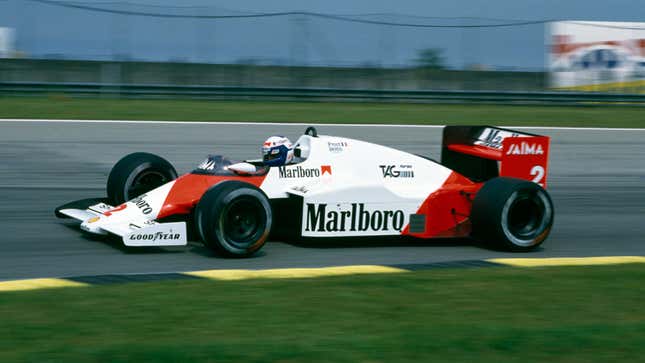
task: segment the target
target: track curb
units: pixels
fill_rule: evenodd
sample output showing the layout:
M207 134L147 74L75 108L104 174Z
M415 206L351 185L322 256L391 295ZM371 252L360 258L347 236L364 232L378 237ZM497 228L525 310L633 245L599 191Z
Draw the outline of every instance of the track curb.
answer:
M0 281L0 292L20 291L57 288L83 287L140 282L149 282L173 280L208 280L227 281L255 279L315 278L319 277L393 273L406 273L425 270L449 268L469 268L502 267L527 268L562 266L589 266L637 263L645 263L645 256L601 256L595 257L526 258L498 258L482 260L471 260L417 264L381 265L357 265L309 268L293 268L250 270L239 269L231 270L206 270L168 273L133 274L117 274L82 276L54 278L41 278Z

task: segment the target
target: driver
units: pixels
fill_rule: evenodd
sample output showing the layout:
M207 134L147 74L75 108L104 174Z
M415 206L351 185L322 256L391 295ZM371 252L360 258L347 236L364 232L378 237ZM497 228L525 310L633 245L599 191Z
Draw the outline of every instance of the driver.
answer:
M264 165L273 167L274 166L281 166L286 165L292 162L294 158L293 146L289 139L283 136L270 136L264 143L262 147L263 161Z

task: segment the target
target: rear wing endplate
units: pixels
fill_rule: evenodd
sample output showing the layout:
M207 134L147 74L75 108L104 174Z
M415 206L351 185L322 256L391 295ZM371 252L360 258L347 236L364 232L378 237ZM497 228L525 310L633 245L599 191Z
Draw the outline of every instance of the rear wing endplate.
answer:
M476 181L484 181L499 176L513 177L533 181L546 188L549 146L550 142L549 137L489 126L448 126L444 128L442 146L442 164Z

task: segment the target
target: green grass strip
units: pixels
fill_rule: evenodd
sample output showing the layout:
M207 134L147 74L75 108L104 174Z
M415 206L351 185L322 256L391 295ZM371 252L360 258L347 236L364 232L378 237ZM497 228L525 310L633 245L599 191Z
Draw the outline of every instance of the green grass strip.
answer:
M398 274L378 274L299 279L227 281L193 280L0 293L0 362L267 362L432 362L591 362L640 361L645 353L644 263L607 266L462 269L432 270Z
M6 97L0 99L0 118L86 119L209 121L297 122L326 123L346 123L427 124L478 124L587 127L621 127L640 128L645 127L644 109L640 107L595 105L583 106L528 106L524 105L438 104L374 103L280 102L167 100L84 99L61 97L39 98L18 98Z

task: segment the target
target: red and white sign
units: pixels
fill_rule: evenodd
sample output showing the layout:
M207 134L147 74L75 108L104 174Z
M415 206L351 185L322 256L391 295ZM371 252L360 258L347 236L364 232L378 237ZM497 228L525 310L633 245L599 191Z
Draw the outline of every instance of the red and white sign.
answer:
M550 52L549 56L550 86L554 88L578 88L584 90L608 90L612 87L616 88L633 86L634 83L639 84L645 80L645 23L622 22L561 21L550 23Z

